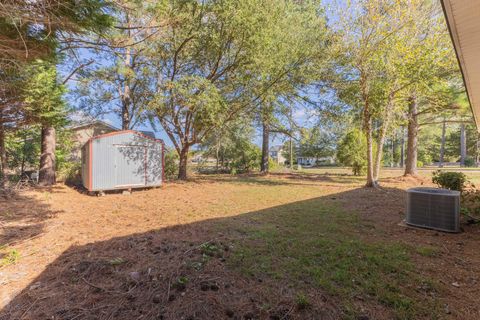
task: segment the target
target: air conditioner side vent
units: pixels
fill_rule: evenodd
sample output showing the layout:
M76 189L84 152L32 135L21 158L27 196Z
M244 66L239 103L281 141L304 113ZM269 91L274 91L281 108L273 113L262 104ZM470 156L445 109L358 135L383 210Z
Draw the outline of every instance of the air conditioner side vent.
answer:
M420 187L407 190L407 215L406 220L407 224L415 226L433 229L450 232L460 232L459 214L460 210L460 192L443 189L427 188Z

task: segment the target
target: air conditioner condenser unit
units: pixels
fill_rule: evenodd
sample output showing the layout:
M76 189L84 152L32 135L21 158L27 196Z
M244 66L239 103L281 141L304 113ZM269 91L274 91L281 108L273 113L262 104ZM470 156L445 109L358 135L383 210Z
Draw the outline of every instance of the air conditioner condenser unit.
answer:
M406 223L409 225L426 228L449 232L460 232L460 192L451 190L423 187L418 187L407 190L407 206Z

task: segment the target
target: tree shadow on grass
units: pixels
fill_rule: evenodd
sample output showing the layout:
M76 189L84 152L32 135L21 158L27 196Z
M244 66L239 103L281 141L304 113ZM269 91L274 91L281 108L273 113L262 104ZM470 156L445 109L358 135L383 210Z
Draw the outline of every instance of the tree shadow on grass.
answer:
M273 172L266 175L254 174L245 174L233 176L228 174L209 175L207 176L198 175L193 181L212 183L223 182L242 184L249 184L269 186L293 186L297 185L308 186L318 186L321 182L323 186L338 186L350 184L354 184L359 182L359 178L350 175L324 174L302 173L295 172L293 173L279 173ZM327 185L324 183L330 183L333 185Z
M46 221L56 216L61 211L53 211L50 206L45 201L41 201L33 196L22 193L16 193L7 198L0 197L0 247L6 246L39 236L44 232ZM45 191L43 195L47 200L50 192L62 192L60 188L38 189Z
M390 244L363 238L364 223L359 215L340 209L337 200L355 201L359 196L372 197L369 190L359 189L330 196L295 202L233 217L208 220L186 225L181 225L69 248L50 265L0 312L0 319L227 319L337 319L367 314L371 319L414 318L427 318L436 312L440 290L430 295L429 279L424 279L411 260L410 248L393 239ZM387 208L384 213L391 220L398 219ZM404 190L388 189L389 194L402 194ZM424 287L416 289L420 283Z
M271 173L272 177L273 176L284 178L292 180L296 180L328 182L343 184L347 184L356 183L363 180L363 177L360 177L349 174L341 173L343 174L337 173L322 173L322 174L302 172L295 172L293 173Z

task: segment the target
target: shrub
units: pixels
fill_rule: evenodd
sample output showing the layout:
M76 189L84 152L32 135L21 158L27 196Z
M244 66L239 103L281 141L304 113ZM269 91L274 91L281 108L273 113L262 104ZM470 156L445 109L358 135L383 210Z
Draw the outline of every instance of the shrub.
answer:
M241 141L243 142L237 146L239 147L231 150L228 155L229 161L227 166L232 174L243 173L251 171L259 168L260 164L261 154L261 150L257 146L252 143L248 141Z
M467 156L464 161L464 166L467 167L475 167L476 165L475 159L473 157Z
M424 153L420 153L418 157L417 165L419 163L421 163L421 166L419 164L418 167L424 167L423 166L431 164L433 161L432 155Z
M277 171L281 169L282 167L282 165L281 165L277 162L273 160L273 159L269 157L268 164L270 172L271 171Z
M367 163L366 158L367 142L365 137L362 132L358 129L353 129L352 131L348 132L346 136L341 140L337 148L337 158L342 165L348 166L352 167L353 173L355 175L360 175L362 174Z
M424 167L424 162L423 162L419 160L417 162L417 167L419 168Z
M61 169L59 171L59 175L58 173L59 179L60 181L64 181L66 184L73 185L81 185L82 181L81 172L81 163L77 162L68 162L70 163L65 163Z
M164 170L166 179L171 180L176 178L178 174L179 162L179 157L176 151L172 150L165 153L165 162L164 166L165 166Z
M356 162L352 164L352 170L354 175L356 176L365 175L366 173L366 168L364 164L362 163Z
M480 218L480 190L473 189L469 189L462 193L462 211L468 215L473 218Z
M447 172L438 170L433 173L432 180L435 183L439 186L447 189L454 190L462 192L466 186L468 182L466 175L460 172Z

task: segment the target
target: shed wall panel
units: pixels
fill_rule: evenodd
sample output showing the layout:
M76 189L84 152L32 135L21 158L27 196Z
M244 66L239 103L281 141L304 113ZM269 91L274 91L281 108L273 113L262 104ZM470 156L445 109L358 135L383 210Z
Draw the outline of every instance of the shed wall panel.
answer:
M163 172L162 145L160 141L153 140L132 132L127 132L103 136L91 140L92 146L92 191L107 190L161 185Z

